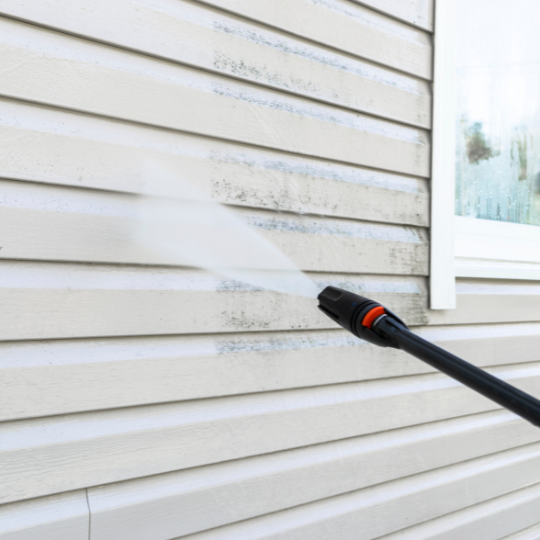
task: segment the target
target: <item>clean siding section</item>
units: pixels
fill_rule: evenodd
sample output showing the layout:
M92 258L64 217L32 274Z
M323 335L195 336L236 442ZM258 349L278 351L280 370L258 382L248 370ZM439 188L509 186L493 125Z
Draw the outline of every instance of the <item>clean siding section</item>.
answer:
M443 500L446 509L456 509L476 504L491 494L506 490L511 491L534 483L534 478L530 476L532 460L538 459L538 447L532 446L486 457L438 470L432 471L360 491L351 493L218 529L187 536L191 540L303 540L308 537L317 540L328 539L336 529L344 540L369 540L405 527L412 521L420 522L439 517Z
M83 490L69 493L1 506L0 507L0 539L5 540L64 540L88 540L90 534L89 521L89 510L86 492Z
M523 443L538 439L533 427L524 425L507 413L498 412L445 421L434 425L407 428L388 434L379 434L233 462L90 489L89 500L92 513L93 537L97 540L112 540L123 535L134 540L141 540L151 537L155 540L167 540L192 532L211 528L300 505L390 481L386 488L390 493L397 470L400 476L416 475L428 470L451 465L461 460L507 448L518 442ZM456 472L452 467L444 481L450 483ZM408 519L415 520L416 514L410 514Z
M428 538L432 540L459 540L465 538L482 538L482 540L537 540L540 528L535 525L522 532L522 526L538 523L538 507L540 503L540 483L528 487L450 514L421 525L415 526L381 538L380 540L417 540L421 538ZM520 533L512 534L517 529Z
M2 441L0 474L4 488L1 502L6 502L193 467L380 432L498 409L493 403L439 374L428 374L408 378L366 382L184 402L9 422L0 426ZM538 392L540 387L540 368L534 364L518 367L493 369L493 373L529 392ZM27 463L36 463L30 471Z
M429 311L429 320L431 324L476 324L538 321L540 317L540 285L538 281L526 282L528 281L458 279L456 283L457 301L457 309L451 310Z
M506 537L504 540L535 540L539 537L540 533L540 526L536 525L532 525L534 526L528 528Z

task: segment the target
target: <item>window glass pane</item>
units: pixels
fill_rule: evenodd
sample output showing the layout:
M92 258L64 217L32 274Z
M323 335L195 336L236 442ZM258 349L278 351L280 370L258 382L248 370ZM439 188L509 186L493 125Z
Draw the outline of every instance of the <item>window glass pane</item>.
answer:
M457 48L456 52L457 74L456 214L476 218L540 225L540 0L457 0Z

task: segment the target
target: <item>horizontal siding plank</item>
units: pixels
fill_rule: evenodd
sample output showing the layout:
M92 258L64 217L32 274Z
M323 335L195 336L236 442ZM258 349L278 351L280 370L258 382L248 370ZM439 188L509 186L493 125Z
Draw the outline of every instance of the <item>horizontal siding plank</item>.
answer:
M46 5L7 0L0 5L0 13L74 34L176 62L182 63L360 111L423 127L430 126L430 91L427 82L390 71L287 35L240 20L236 17L183 0L155 0L151 2L136 0L118 0L113 3L102 0L92 0L90 10L88 0L50 0ZM356 36L362 36L366 28L361 19L351 19L351 24L356 24ZM383 44L376 42L371 45L375 52L386 51L390 43L386 40ZM291 17L295 16L295 6L289 4L288 11ZM402 40L400 48L410 46L409 40ZM314 11L322 9L313 4Z
M536 282L525 282L489 280L473 280L461 279L456 282L457 302L457 310L447 310L429 311L427 315L431 324L474 324L526 322L540 321L540 284Z
M194 336L10 343L0 343L0 420L11 420L113 408L334 384L419 374L434 371L430 366L395 349L375 347L340 330L314 332L285 332L207 336ZM476 365L491 366L540 360L540 324L414 329L417 333Z
M264 291L201 271L158 267L114 266L4 261L0 267L0 301L3 307L0 313L0 340L9 340L179 334L335 328L335 324L318 310L313 299ZM333 284L377 299L399 313L410 324L423 324L424 317L426 296L424 279L380 276L354 276L334 274L310 274L320 288Z
M430 374L406 378L345 384L341 385L150 406L0 423L0 480L4 488L0 501L5 502L157 474L352 437L497 409L494 403L440 374ZM540 366L526 363L525 367L495 368L492 373L529 392L540 393Z
M145 162L152 162L177 172L219 202L252 207L421 226L428 225L428 189L426 181L238 145L156 129L7 101L0 101L2 112L0 116L0 142L5 150L0 156L0 177L37 182L58 184L134 193L151 189L144 181Z
M504 538L504 540L537 540L540 536L540 525L535 525L511 535ZM538 507L538 504L535 500L535 511Z
M435 4L435 0L352 0L352 1L378 10L382 12L429 31L433 31L433 19Z
M79 491L44 498L0 506L0 539L7 540L88 540L89 536L89 510L85 491Z
M314 540L369 540L439 516L449 510L456 510L483 502L495 494L499 495L537 483L540 476L540 445L537 444L509 451L369 488L255 519L209 531L182 537L191 540L302 540L308 538Z
M521 323L519 324L497 324L466 326L425 327L417 330L413 329L427 340L431 341L474 364L485 366L493 366L518 362L540 361L540 324L534 323Z
M0 21L0 50L6 61L5 73L0 82L0 94L4 96L167 128L257 145L270 148L425 177L429 176L429 140L425 131L392 123L240 82L135 54L13 21Z
M137 198L133 196L59 187L48 187L26 183L0 180L0 203L2 207L0 218L0 258L11 259L167 265L176 262L173 258L139 243L133 235L137 222ZM231 211L263 238L267 239L303 270L312 271L354 273L428 275L428 255L427 234L423 230L386 225L294 215L277 215L273 212L235 209ZM171 223L171 226L197 227L196 223ZM184 211L185 207L179 205L178 212ZM242 254L234 261L240 264Z
M296 332L163 338L136 338L107 340L11 343L0 343L0 385L3 390L1 395L0 420L8 420L101 409L294 388L346 382L392 375L423 368L423 363L411 361L397 350L373 347L347 333L338 330L329 332ZM36 399L29 400L27 395L33 395Z
M533 527L533 530L521 531L524 526L538 523L540 519L538 512L540 501L540 485L537 484L490 500L436 519L432 521L397 532L380 538L380 540L417 540L421 539L440 540L461 540L465 538L473 538L477 540L499 540L503 538L507 540L535 540L539 538L540 527ZM516 531L520 531L516 535L506 536Z
M511 414L496 412L369 436L254 458L89 489L89 503L92 513L92 540L114 540L121 537L136 540L165 540L300 505L444 466L536 441L540 438L534 427L515 420Z
M431 78L431 39L425 32L416 29L346 0L259 0L255 3L248 0L200 0L202 2L272 26L360 57L374 61L427 79Z

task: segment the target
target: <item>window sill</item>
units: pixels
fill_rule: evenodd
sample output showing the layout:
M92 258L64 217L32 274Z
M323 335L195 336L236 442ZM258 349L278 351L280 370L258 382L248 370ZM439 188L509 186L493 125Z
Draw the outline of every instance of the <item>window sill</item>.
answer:
M455 277L528 280L540 280L540 227L535 226L455 216Z

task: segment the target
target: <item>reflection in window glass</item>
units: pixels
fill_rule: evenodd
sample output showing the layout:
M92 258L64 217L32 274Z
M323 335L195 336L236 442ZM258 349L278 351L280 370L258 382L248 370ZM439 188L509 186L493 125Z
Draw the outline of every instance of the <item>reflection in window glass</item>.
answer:
M456 215L535 225L540 225L540 0L457 0L457 123L456 174Z

